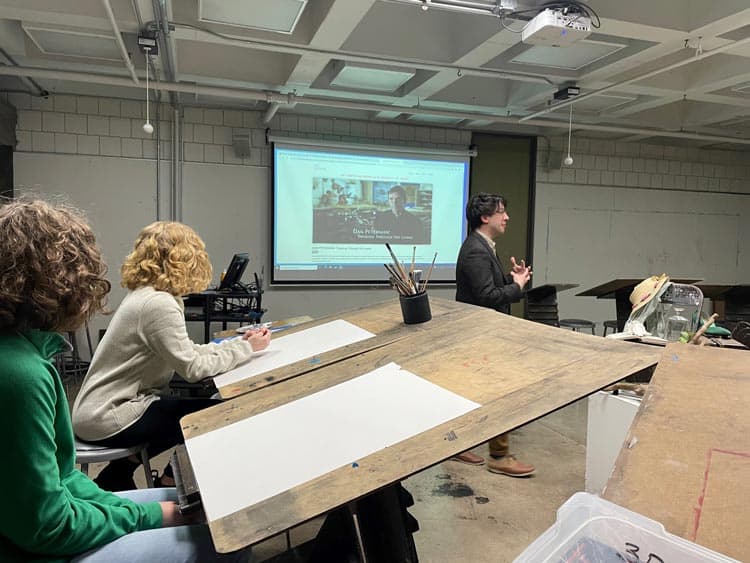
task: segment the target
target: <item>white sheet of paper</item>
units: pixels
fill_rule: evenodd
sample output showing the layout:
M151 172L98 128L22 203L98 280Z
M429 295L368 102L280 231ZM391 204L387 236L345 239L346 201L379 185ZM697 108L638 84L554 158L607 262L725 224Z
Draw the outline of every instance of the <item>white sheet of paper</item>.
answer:
M276 368L284 366L343 346L374 337L374 334L342 319L339 319L288 335L272 339L267 349L254 355L251 360L214 378L214 382L217 388L227 386Z
M370 454L404 440L473 410L481 406L401 368L394 362L369 373L227 426L190 439L185 442L195 474L208 520L213 521L259 502L343 466L350 465L352 471L359 471L352 464Z

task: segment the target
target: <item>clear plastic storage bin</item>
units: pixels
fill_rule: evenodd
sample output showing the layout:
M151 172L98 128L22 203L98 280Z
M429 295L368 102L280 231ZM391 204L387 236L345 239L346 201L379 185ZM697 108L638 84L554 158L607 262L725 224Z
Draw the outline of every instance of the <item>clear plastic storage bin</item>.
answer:
M588 493L579 492L575 494L559 508L556 523L540 536L516 559L515 563L713 563L740 563L733 559L666 532L662 524Z

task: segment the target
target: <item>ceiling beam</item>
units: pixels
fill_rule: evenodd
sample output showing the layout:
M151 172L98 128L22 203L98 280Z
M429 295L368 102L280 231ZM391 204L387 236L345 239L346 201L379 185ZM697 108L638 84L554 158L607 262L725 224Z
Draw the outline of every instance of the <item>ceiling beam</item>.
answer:
M327 50L339 50L375 2L375 0L348 0L344 2L334 2L310 41L309 46ZM322 72L331 59L330 55L309 52L302 55L288 76L286 86L302 92L314 82Z
M156 82L153 87L158 90L246 100L260 100L270 103L310 105L323 107L362 110L379 112L400 109L402 114L445 117L475 121L480 120L500 124L506 124L515 128L521 126L568 129L568 122L545 119L521 121L514 118L476 112L444 110L427 107L395 107L384 104L322 97L285 95L272 92L233 88L202 86L194 84L166 82ZM642 134L655 137L678 138L745 145L750 146L750 139L725 135L716 135L697 132L656 130L640 126L634 127L577 123L576 129L593 131L616 132L627 134ZM109 76L86 73L64 72L55 70L26 67L8 67L0 66L0 75L21 76L33 76L42 78L61 79L79 82L106 84L123 87L132 87L132 81L122 76Z
M111 25L108 19L104 13L100 16L91 16L87 14L75 13L67 13L49 10L36 10L32 9L8 7L0 4L0 19L16 20L24 22L31 22L43 24L50 24L58 26L70 26L76 28L85 28L104 31L111 30Z
M274 41L270 40L237 36L235 38L221 37L196 29L175 24L176 29L172 34L176 39L180 39L229 45L251 49L298 55L316 54L343 61L367 63L385 66L408 67L432 71L451 71L455 73L459 71L465 75L502 78L539 83L554 84L545 74L508 71L478 66L459 66L452 63L442 63L412 58L362 54L348 51L325 49L303 45L286 41Z
M116 44L121 55L123 61L133 81L136 86L140 85L139 80L129 54L122 38L121 32L110 3L110 0L101 0L101 4L104 9L111 26L111 31Z
M693 58L682 60L667 66L653 70L644 74L638 75L628 79L611 85L592 92L587 93L557 104L553 107L530 114L521 118L521 121L523 121L537 117L563 107L566 107L594 95L600 94L627 84L641 81L664 72L708 58L745 44L750 44L750 38L745 38L723 47L719 47L710 51L697 55Z
M458 69L447 69L439 72L410 92L409 94L423 98L428 98L455 82L465 75L461 70L460 66L473 67L481 67L506 51L518 42L518 35L503 29L451 63Z

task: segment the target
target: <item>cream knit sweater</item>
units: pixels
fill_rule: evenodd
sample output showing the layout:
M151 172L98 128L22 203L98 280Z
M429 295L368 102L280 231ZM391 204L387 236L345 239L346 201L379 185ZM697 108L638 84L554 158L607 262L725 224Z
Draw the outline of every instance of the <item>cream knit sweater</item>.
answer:
M252 350L250 344L241 339L199 345L192 342L187 333L182 301L168 293L149 287L142 287L128 293L114 315L94 355L89 370L75 401L72 416L75 433L82 440L99 440L112 436L137 421L152 402L159 399L158 394L166 392L174 370L189 382L195 382L224 372L251 358Z

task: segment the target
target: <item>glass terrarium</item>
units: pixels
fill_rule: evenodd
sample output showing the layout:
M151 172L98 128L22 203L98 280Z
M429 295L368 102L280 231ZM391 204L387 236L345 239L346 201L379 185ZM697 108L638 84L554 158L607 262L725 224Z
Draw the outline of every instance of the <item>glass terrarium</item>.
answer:
M656 325L653 329L653 334L669 341L678 341L683 333L694 333L698 329L703 301L703 296L701 291L698 287L688 284L671 283L665 292L661 295L655 316Z

